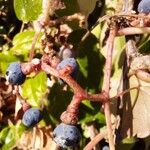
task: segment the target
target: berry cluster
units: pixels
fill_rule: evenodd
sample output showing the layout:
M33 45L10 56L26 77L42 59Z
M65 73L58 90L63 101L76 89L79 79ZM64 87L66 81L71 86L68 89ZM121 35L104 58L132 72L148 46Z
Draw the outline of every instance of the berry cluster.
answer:
M71 67L72 70L70 75L75 79L77 76L78 70L78 68L79 70L78 65L75 59L73 58L67 58L63 60L57 65L57 70L60 70L66 68L67 66Z
M62 123L56 127L54 131L54 140L59 146L65 148L72 147L76 146L79 143L80 139L80 133L75 125L70 125ZM6 73L7 79L11 85L20 85L24 83L26 78L26 75L30 72L32 72L32 69L29 69L33 67L29 62L28 65L27 69L24 68L27 63L24 63L14 62L9 65L7 70ZM55 67L51 66L59 72L63 71L68 69L70 71L65 75L70 75L71 77L75 79L77 76L77 72L78 74L79 67L76 60L73 56L74 56L72 51L71 50L67 48L68 49L64 49L59 55L61 61L62 62L58 63ZM39 109L35 108L30 108L25 111L23 116L22 119L22 123L27 127L33 127L41 121L43 117L42 113ZM61 81L64 83L64 82L62 79ZM28 70L27 72L25 71Z

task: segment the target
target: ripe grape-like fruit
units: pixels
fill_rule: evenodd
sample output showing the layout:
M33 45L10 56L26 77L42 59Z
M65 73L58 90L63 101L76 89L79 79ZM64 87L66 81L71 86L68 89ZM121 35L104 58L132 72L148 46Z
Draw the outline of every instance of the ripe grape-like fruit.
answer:
M68 48L62 48L64 47L60 48L59 55L59 56L62 60L65 59L70 58L74 58L75 56L75 55L74 51Z
M81 135L77 127L73 125L69 125L62 123L56 127L53 132L54 136L54 140L56 143L58 145L63 148L66 148L73 147L77 146L80 140L81 136Z
M22 119L22 123L27 127L33 127L34 126L41 121L43 117L42 113L39 109L35 108L31 108L26 111L25 112Z
M23 84L26 78L26 75L22 72L21 68L21 64L18 62L14 62L10 64L7 69L6 73L6 77L11 84L14 85L19 85Z
M102 147L102 150L110 150L108 146L106 145Z
M71 74L70 75L74 78L76 78L78 71L79 67L78 69L78 65L75 59L73 58L67 58L63 60L57 65L57 70L59 70L65 68L67 66L71 66L73 70Z
M150 13L150 0L141 0L141 1L138 6L138 12L143 13L147 13L145 14Z

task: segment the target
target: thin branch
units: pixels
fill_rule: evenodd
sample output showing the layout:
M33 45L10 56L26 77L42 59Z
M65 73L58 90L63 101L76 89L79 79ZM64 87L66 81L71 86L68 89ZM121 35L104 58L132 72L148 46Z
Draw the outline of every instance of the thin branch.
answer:
M113 137L111 121L110 103L109 98L110 85L110 81L112 65L112 60L113 50L114 42L116 34L116 28L114 24L114 28L113 26L111 30L110 28L110 31L106 46L107 50L106 64L105 67L104 78L103 89L107 95L108 99L107 97L107 102L104 103L104 111L106 120L106 124L108 133L108 137L110 150L115 150L114 140Z
M35 33L32 43L31 50L29 56L29 60L30 62L33 58L35 54L35 47L36 43L41 31L42 27L43 26L41 26L39 31Z
M138 89L137 90L139 89L139 86L136 87L134 87L124 90L123 92L119 93L115 96L110 98L110 100L116 99L121 96L122 96L127 93L131 91L132 90Z
M102 132L101 132L97 135L94 137L94 139L89 142L84 149L85 150L92 150L93 148L94 146L95 148L95 144L96 145L106 136L107 132L108 131L104 131Z
M117 36L129 35L142 34L150 33L150 27L140 27L142 28L138 27L126 27L128 28L121 29L117 32Z

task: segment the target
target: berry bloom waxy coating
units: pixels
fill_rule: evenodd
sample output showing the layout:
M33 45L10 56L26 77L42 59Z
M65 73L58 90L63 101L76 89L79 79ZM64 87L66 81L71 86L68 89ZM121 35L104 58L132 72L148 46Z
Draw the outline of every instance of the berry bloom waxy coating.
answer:
M8 79L9 83L11 83L13 85L19 85L23 84L26 78L26 75L22 72L21 68L21 64L18 62L14 62L12 63L11 63L7 69L6 74L6 78Z
M103 150L110 150L108 146L105 145L102 149Z
M65 48L60 48L59 55L59 56L62 60L65 59L70 58L74 58L75 56L74 50L73 52L71 49L67 48L63 49Z
M35 108L31 108L26 111L25 112L22 119L22 123L27 127L32 127L36 125L36 124L40 122L43 117L42 113L39 109Z
M80 140L81 136L79 131L76 126L72 125L68 125L66 124L62 123L56 127L53 132L54 136L54 140L56 143L58 145L63 148L66 148L73 147L77 146Z
M141 1L138 6L138 12L141 13L147 13L145 14L150 13L150 0L141 0Z

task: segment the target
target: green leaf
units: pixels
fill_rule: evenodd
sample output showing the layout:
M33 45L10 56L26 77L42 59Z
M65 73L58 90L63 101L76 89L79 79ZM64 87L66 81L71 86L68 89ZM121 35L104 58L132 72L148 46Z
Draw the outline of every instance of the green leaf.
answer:
M2 146L2 150L5 150L12 149L15 145L17 141L17 139L18 141L25 130L25 127L24 126L20 124L21 125L12 125L3 129L0 133L0 137Z
M14 54L21 57L22 56L24 60L28 60L28 57L32 46L32 42L34 38L35 32L33 31L24 31L26 32L19 33L14 37L13 42L13 47L9 50L13 52L13 54ZM35 50L36 50L40 49L41 44L40 43L40 39L42 35L42 33L41 33L38 38L35 45Z
M13 55L14 54L10 51L3 51L3 53L0 53L0 73L2 73L2 75L5 75L6 71L7 68L10 63L15 61L19 61L21 59Z
M130 144L134 143L138 141L136 137L132 137L130 138L126 138L122 140L123 144Z
M81 105L79 111L79 123L81 124L85 124L96 121L98 123L102 125L105 125L105 118L104 114L100 112L100 105L97 105L97 103L93 103L88 100L84 100Z
M4 143L9 131L9 127L6 127L2 129L0 133L0 143L3 144Z
M33 38L35 34L35 32L33 31L28 31L30 30L19 33L16 35L15 36L13 39L13 45L16 45L28 42L32 42Z
M46 118L47 116L47 121L50 122L52 123L50 124L54 124L60 121L60 116L63 111L65 111L72 98L73 94L72 92L68 90L69 91L64 91L61 86L57 82L51 89L51 91L48 97L47 115ZM49 111L49 115L48 113Z
M150 44L150 38L149 34L142 37L144 38L141 39L139 48L138 48L140 53L147 54L149 54Z
M28 103L32 105L32 106L39 107L40 107L41 104L44 103L45 99L44 98L47 91L47 84L46 86L47 81L47 77L45 73L44 72L40 72L39 74L32 78L26 80L22 87L22 95L26 100L27 98Z
M14 7L16 15L17 16L19 20L21 20L26 23L27 22L31 21L36 20L39 15L41 14L42 10L42 0L14 0Z

